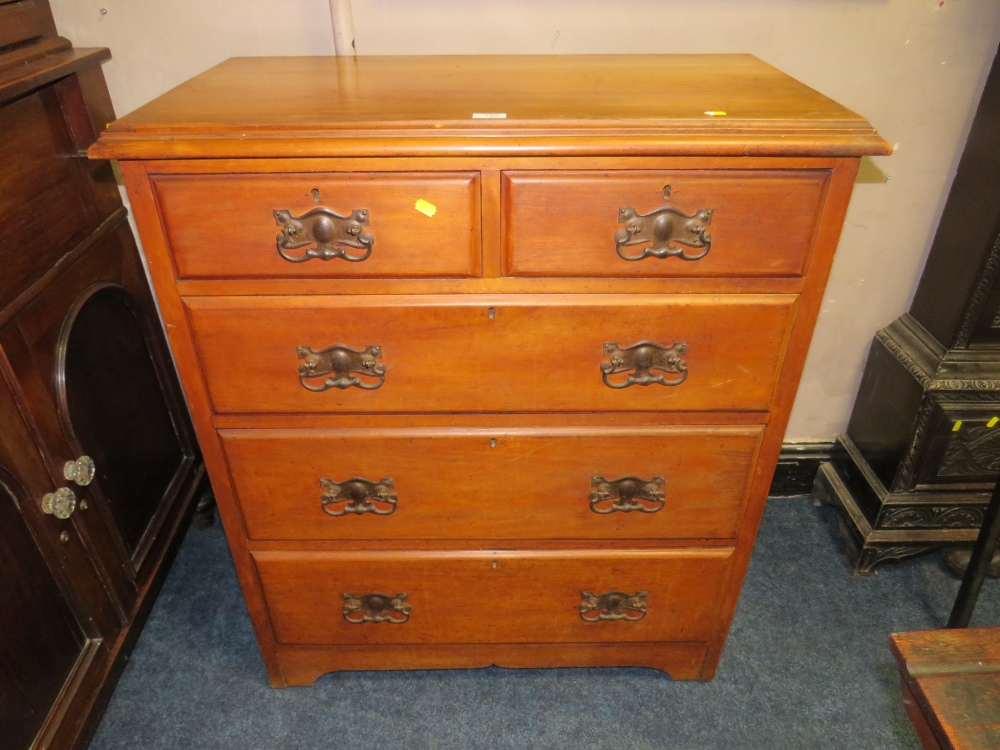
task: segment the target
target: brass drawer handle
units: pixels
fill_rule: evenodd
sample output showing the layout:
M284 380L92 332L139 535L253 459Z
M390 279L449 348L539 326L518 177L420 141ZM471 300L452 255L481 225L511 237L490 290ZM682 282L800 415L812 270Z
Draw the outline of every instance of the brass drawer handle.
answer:
M337 517L352 514L372 513L378 515L389 515L395 511L398 495L390 491L394 486L394 478L383 478L377 483L361 478L356 477L338 483L328 478L320 478L319 483L324 492L321 497L322 509L326 514Z
M334 345L317 352L307 346L299 346L296 350L298 358L305 361L297 367L301 385L309 391L321 392L334 387L342 390L353 387L369 390L377 389L384 383L386 368L379 360L381 356L381 346L376 345L368 346L362 350L357 350L341 345ZM308 381L315 378L325 378L321 384L314 384ZM362 375L376 380L363 380L355 375Z
M374 236L362 228L369 226L369 213L367 209L355 209L346 217L324 207L317 207L298 217L287 210L273 210L276 225L282 227L276 239L278 254L288 262L299 263L316 258L324 261L338 258L350 262L361 262L368 258L373 248ZM300 248L314 244L299 255L291 255L286 251ZM359 255L348 255L348 248L363 250Z
M617 255L627 261L637 261L649 257L661 258L678 257L689 262L703 258L711 249L711 236L706 228L711 224L714 208L703 208L687 215L669 203L646 214L639 214L634 207L620 207L618 223L624 224L624 228L617 230L614 236ZM626 254L622 248L651 243L635 255ZM665 201L669 201L671 185L666 185L663 192ZM702 250L697 253L689 253L684 246Z
M401 624L408 621L411 609L407 593L398 593L394 596L375 593L359 595L351 593L343 593L344 604L343 609L343 617L349 624L376 623Z
M648 341L644 341L623 349L617 342L604 343L604 354L609 358L600 364L604 384L613 389L621 389L636 385L646 386L656 384L667 386L677 386L687 378L688 368L684 356L687 351L687 342L678 342L665 346ZM628 372L623 380L611 380L608 376ZM663 374L655 374L654 370L679 376L668 380Z
M660 511L665 505L663 489L665 482L664 476L657 476L647 480L632 476L609 481L602 476L593 476L591 480L593 489L589 494L590 508L596 514L608 514L618 511L627 513L634 511L645 513L654 513Z
M618 620L635 621L643 619L646 615L648 591L641 590L631 594L619 591L613 591L602 594L597 594L592 591L581 591L581 602L579 606L580 616L585 622L612 621Z

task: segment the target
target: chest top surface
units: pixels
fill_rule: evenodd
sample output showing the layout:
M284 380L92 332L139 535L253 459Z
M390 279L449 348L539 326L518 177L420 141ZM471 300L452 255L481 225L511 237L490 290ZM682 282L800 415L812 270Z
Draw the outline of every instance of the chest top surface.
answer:
M428 155L459 152L503 155L617 153L629 154L796 155L852 156L889 153L889 146L862 117L750 55L648 55L554 56L437 56L233 58L196 77L111 124L91 151L91 156L125 159L207 157L339 155Z

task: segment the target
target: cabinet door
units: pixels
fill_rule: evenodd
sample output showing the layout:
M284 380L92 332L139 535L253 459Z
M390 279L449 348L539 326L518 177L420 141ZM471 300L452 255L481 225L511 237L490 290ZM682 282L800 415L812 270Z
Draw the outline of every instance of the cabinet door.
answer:
M62 476L67 464L86 456L96 470L66 477L66 485L80 497L75 510L63 523L74 523L100 562L109 588L115 592L124 618L146 580L147 560L155 561L157 545L165 541L158 531L171 516L170 510L182 497L195 453L193 437L145 279L123 223L59 276L0 333L51 473Z
M0 631L0 736L5 737L4 746L13 750L28 748L43 726L49 707L55 703L60 691L92 645L83 630L45 562L19 510L29 499L12 475L0 467L0 564L0 615L4 623Z
M75 722L62 720L66 715L77 714L92 698L93 683L106 671L110 644L118 634L117 614L78 534L41 511L39 499L63 485L51 477L0 371L0 468L0 675L0 735L4 749L17 750L30 747L68 747L80 728Z

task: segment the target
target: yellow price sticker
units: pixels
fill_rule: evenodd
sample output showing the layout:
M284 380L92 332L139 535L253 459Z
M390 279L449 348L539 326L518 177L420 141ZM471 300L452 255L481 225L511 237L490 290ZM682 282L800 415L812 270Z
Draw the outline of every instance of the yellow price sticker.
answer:
M437 207L433 204L421 198L415 201L414 207L417 211L429 217L433 217L436 213Z
M957 420L954 424L952 429L953 433L959 431L963 422L962 420Z

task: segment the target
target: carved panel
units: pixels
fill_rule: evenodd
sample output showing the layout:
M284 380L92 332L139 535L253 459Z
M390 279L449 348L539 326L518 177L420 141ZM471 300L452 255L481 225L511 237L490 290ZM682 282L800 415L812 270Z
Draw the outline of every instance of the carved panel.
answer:
M854 573L859 574L873 574L877 566L884 562L892 560L897 562L924 554L932 550L934 546L915 545L901 545L890 547L865 547L854 563Z
M973 391L942 393L930 392L926 394L915 422L910 446L899 468L891 489L895 492L909 492L924 489L988 492L1000 473L1000 404L996 393Z
M984 513L983 509L965 507L945 506L943 507L906 507L893 509L884 513L880 524L880 528L978 528L982 524Z
M943 453L937 474L942 477L978 476L984 474L1000 474L1000 429L979 425L960 430L951 434Z

